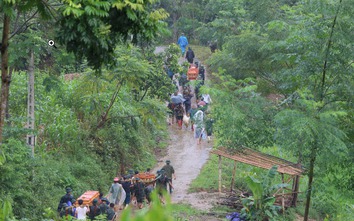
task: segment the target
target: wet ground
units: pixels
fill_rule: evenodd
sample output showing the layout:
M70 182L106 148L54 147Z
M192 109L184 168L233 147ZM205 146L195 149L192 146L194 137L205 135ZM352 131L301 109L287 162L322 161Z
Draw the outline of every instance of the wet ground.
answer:
M183 203L190 204L195 208L207 212L212 208L214 203L219 197L218 193L211 194L202 192L194 193L188 193L189 186L193 180L197 177L202 167L206 162L209 157L209 152L212 148L213 144L212 142L208 143L205 139L202 144L198 145L190 126L187 129L183 124L183 129L179 130L176 124L169 126L169 130L170 138L166 156L160 157L159 162L154 168L153 172L155 172L163 167L167 159L171 160L171 164L175 170L176 180L173 180L174 191L171 197L172 203ZM157 47L154 53L161 53L166 47ZM179 63L184 62L184 58L180 58ZM192 103L196 103L195 97L192 98ZM194 60L198 62L198 59Z

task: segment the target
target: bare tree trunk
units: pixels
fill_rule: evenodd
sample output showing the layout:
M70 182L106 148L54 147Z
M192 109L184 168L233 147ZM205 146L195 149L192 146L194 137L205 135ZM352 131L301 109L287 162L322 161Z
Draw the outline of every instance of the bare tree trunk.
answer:
M314 174L314 168L317 152L317 148L316 146L311 149L311 150L310 168L309 169L309 179L307 192L306 197L306 203L305 208L304 221L308 221L308 217L309 213L310 203L312 190L312 186ZM317 145L316 143L315 145Z
M1 47L1 93L0 100L1 98L0 111L0 144L2 143L3 133L3 129L5 121L6 111L8 104L9 88L11 80L8 73L8 50L9 42L10 22L10 18L9 16L5 14L4 16L3 25L3 33Z

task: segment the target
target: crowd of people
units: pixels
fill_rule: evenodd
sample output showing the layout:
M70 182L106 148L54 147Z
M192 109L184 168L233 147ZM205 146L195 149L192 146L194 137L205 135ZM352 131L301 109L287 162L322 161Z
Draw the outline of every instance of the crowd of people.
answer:
M149 167L143 174L148 175L152 175L155 179L147 181L140 178L142 173L138 171L129 170L126 175L114 178L105 198L101 191L98 198L93 199L90 205L86 205L83 199L74 200L71 188L66 188L66 193L60 200L58 207L58 212L61 217L66 217L69 221L73 216L78 220L95 220L98 215L105 214L108 221L115 220L118 211L128 207L130 205L134 206L139 209L143 208L145 203L149 205L152 199L151 194L155 189L163 203L163 192L173 193L173 180L176 179L175 171L170 160L166 160L166 164L155 174L152 174ZM198 69L198 79L200 80L193 89L189 83L186 73L180 74L178 82L176 85L177 90L171 96L168 106L170 113L170 120L169 124L172 125L176 122L180 131L184 124L186 129L190 129L194 132L194 136L197 140L197 144L201 144L201 139L208 139L208 143L212 132L213 119L210 116L210 105L212 101L209 94L199 94L200 87L204 85L205 77L205 70L203 66L194 61L195 55L191 47L186 51L188 44L187 38L183 34L178 40L181 50L182 57L187 60L190 65ZM167 67L167 73L170 78L174 80L175 76ZM196 102L191 102L194 95L196 98Z
M165 192L173 193L172 179L176 179L175 172L170 160L166 160L166 164L159 170L158 170L156 175L152 174L150 168L143 172L144 175L154 175L152 180L146 181L139 178L140 173L137 171L129 170L127 175L119 177L115 177L106 197L101 191L98 198L93 199L92 205L85 205L83 199L78 198L77 202L73 196L71 188L66 188L66 194L61 197L58 207L58 212L60 216L69 220L74 217L78 220L96 220L96 217L105 213L107 221L115 220L118 211L128 207L130 205L134 206L139 209L143 208L145 202L148 206L151 202L151 193L155 190L157 191L161 201L164 203L163 194Z
M198 68L198 80L193 91L186 73L180 73L179 76L178 85L175 83L177 89L171 96L171 98L168 104L169 112L169 125L173 125L177 122L178 129L182 130L182 126L183 124L194 132L194 136L197 140L197 144L201 144L201 140L206 139L210 140L212 134L213 120L210 113L210 105L212 100L209 94L200 94L200 88L204 85L205 79L205 68L197 62L194 62L195 54L190 46L187 51L185 50L188 45L188 41L183 32L178 41L181 51L182 57L187 60L190 65L190 68ZM171 79L175 77L173 73L167 72ZM196 103L192 102L192 97L196 97Z

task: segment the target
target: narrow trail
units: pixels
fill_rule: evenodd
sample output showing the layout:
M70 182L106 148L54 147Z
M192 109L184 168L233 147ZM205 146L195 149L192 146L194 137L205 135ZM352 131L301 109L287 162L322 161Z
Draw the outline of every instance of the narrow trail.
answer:
M198 145L190 126L187 129L184 125L182 130L177 129L177 124L169 125L169 144L167 148L167 155L158 159L158 163L153 170L155 172L163 167L167 159L171 160L171 164L175 170L176 180L173 180L174 191L171 196L172 203L185 203L190 204L195 208L207 211L212 208L211 202L205 200L201 194L197 193L188 194L188 189L193 179L197 177L202 167L206 162L209 157L209 152L213 146L212 142L202 141L202 144ZM166 47L156 47L155 53L163 52ZM185 59L181 58L180 57L179 63L181 64ZM192 99L192 103L196 102L195 96Z

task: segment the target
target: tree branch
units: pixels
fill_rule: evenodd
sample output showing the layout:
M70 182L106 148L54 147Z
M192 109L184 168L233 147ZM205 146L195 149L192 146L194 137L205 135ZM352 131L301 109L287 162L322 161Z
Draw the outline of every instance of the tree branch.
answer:
M35 17L38 12L38 10L37 10L33 13L32 17L31 15L26 21L25 19L25 22L12 33L11 34L9 38L9 40L17 34L26 26L25 30L30 26L26 24L28 23L28 22Z
M101 119L97 126L97 129L101 128L107 121L107 119L109 112L113 106L121 88L123 84L123 80L119 82L118 82L116 87L116 91L114 92L110 101L110 103L105 113L101 115Z

